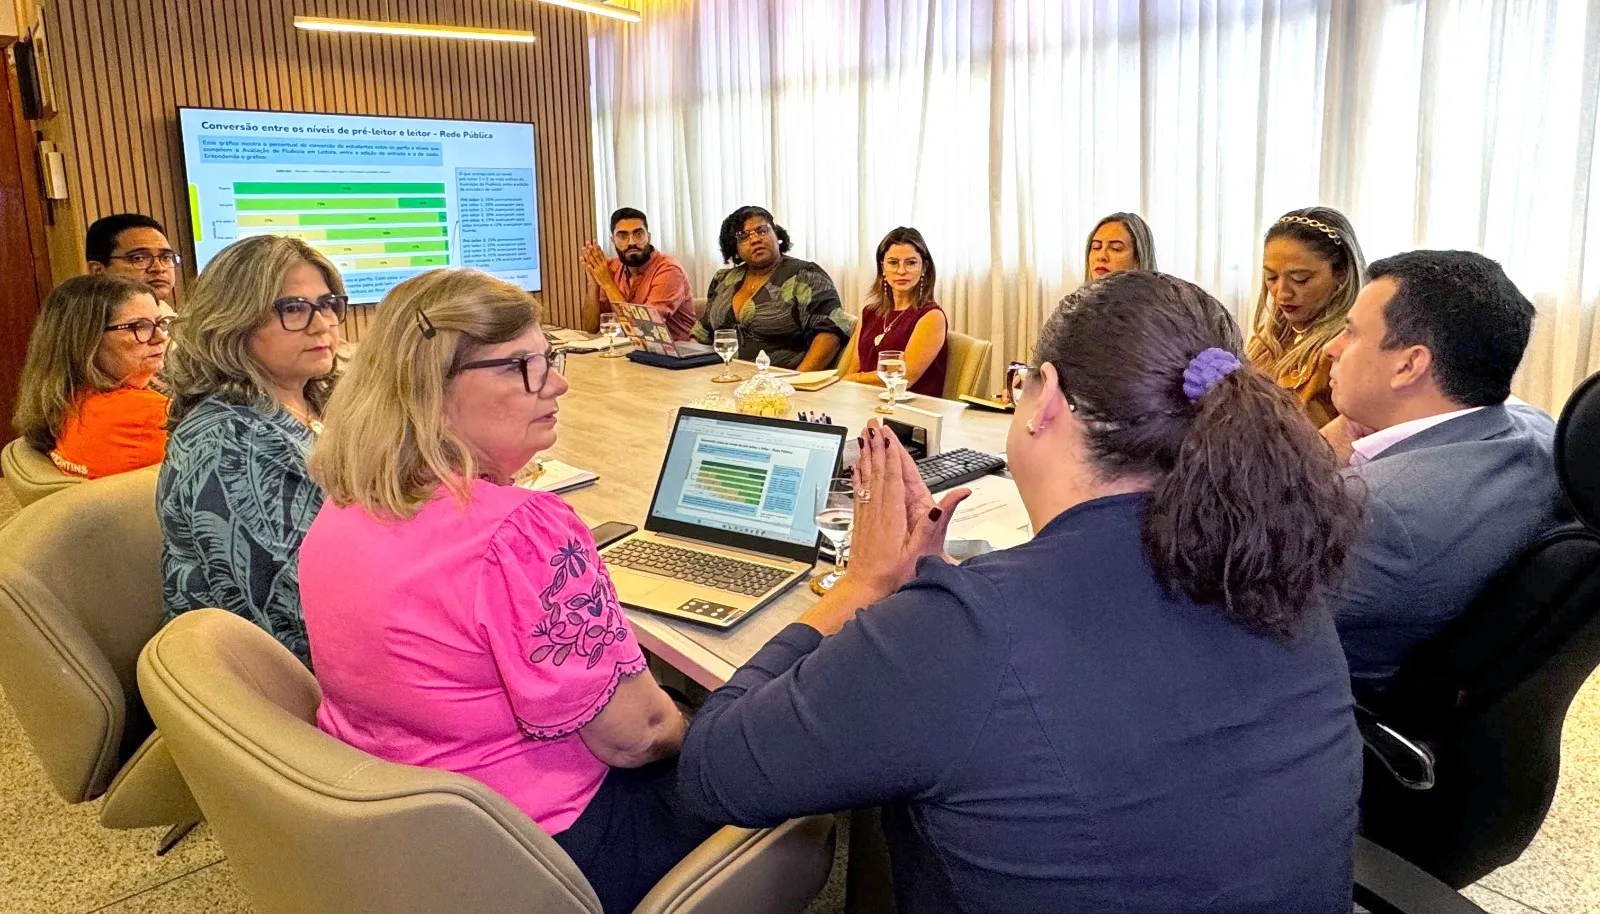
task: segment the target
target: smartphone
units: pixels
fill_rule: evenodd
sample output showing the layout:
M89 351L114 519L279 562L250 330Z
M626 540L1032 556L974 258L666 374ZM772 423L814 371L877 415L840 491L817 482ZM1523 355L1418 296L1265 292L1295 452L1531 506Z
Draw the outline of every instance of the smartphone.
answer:
M601 549L637 531L636 525L619 522L607 522L591 528L591 533L594 538L597 549Z

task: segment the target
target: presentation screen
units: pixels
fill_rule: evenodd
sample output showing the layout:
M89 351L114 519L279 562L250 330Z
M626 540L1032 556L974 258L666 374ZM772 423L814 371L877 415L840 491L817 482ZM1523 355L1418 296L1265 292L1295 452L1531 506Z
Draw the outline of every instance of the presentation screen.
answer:
M259 233L301 237L338 265L353 303L377 302L394 285L421 272L446 266L479 268L531 291L541 290L533 124L183 108L180 116L197 270L231 242Z

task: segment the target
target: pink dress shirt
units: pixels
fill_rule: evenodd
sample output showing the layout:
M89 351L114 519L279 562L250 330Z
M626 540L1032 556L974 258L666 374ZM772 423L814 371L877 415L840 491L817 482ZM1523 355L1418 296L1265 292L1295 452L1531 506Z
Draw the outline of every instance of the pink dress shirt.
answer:
M443 491L410 521L379 521L357 506L341 508L327 501L311 526L300 552L300 588L315 673L323 691L318 726L345 742L392 762L450 770L478 779L508 798L552 835L569 828L593 797L609 770L577 734L606 706L622 678L643 672L647 664L585 525L558 496L478 480L465 507Z

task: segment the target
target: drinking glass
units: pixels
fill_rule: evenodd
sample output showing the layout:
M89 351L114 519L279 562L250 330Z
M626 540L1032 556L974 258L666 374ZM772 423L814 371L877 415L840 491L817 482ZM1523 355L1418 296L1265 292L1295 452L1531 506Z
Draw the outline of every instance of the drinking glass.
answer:
M848 560L848 543L853 522L855 495L854 480L850 477L833 478L824 486L818 486L816 497L816 523L821 533L833 545L835 556L835 570L814 577L811 583L812 590L819 594L826 593L845 574Z
M887 389L887 402L877 408L877 412L892 415L902 387L905 381L906 365L903 351L895 350L885 350L879 353L876 368L876 373Z
M619 321L612 315L607 315L602 318L600 325L600 333L608 339L608 345L606 351L602 354L602 358L611 358L624 357L626 353L616 349L615 345L623 334L623 329Z
M720 329L715 331L713 344L715 352L722 358L724 365L723 372L712 380L716 383L731 383L745 380L731 369L731 362L739 350L738 330L734 329Z

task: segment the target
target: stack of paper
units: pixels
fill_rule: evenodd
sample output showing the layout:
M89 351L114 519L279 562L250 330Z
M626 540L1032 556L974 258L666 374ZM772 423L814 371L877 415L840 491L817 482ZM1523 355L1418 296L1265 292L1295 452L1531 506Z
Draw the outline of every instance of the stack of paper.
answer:
M831 385L840 380L840 376L833 370L819 370L821 371L800 372L785 377L785 381L797 390L806 391L818 391Z

